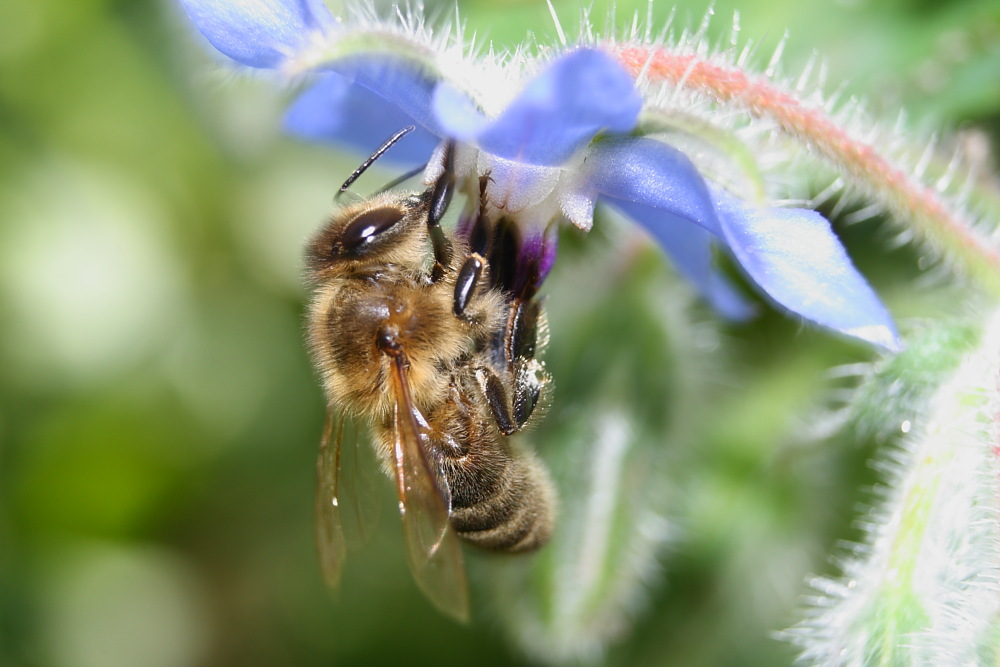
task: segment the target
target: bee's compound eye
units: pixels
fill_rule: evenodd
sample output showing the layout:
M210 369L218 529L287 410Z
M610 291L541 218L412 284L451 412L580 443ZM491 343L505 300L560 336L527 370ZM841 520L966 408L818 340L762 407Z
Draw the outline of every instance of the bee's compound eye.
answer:
M358 216L344 230L341 239L344 249L349 252L359 250L399 222L404 217L404 211L398 207L388 206L367 211Z

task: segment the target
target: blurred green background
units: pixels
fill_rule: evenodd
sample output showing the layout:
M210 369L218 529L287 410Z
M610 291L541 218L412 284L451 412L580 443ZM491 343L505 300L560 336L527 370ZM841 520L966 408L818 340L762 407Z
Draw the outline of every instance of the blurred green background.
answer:
M302 343L301 245L331 206L332 193L359 158L297 143L277 131L289 90L259 76L234 75L210 56L171 3L133 0L40 0L0 3L0 665L181 667L186 665L521 664L522 654L499 627L484 585L492 566L473 554L474 622L462 628L435 613L409 580L391 508L336 599L324 588L316 565L312 527L313 464L325 407ZM851 520L877 476L866 464L876 443L826 435L814 416L838 389L826 369L869 359L872 353L770 313L748 327L722 325L696 305L687 331L702 354L684 372L701 379L684 414L685 449L665 440L677 486L667 518L681 528L648 584L649 603L632 633L609 649L607 664L783 664L794 654L771 634L791 624L807 573L835 571L829 559L839 541L858 537ZM786 68L796 73L814 51L827 59L833 84L841 82L892 118L905 107L918 126L962 128L973 151L996 141L1000 124L1000 6L993 0L936 3L925 0L719 1L710 35L727 40L732 12L739 9L742 34L768 55L787 28ZM537 439L540 450L601 400L602 378L627 364L637 386L657 386L656 373L687 345L648 336L664 295L687 294L657 257L617 225L606 225L584 240L571 235L549 284L556 403ZM891 247L875 223L841 229L853 255L901 319L937 317L949 307L908 287L918 270L914 254ZM516 45L530 31L545 41L554 35L544 2L460 1L469 28L502 47ZM696 26L707 9L704 1L677 4L677 23ZM650 391L635 414L654 414L669 397ZM621 23L645 2L618 1ZM556 1L559 13L574 25L575 3ZM661 23L674 5L657 1L652 11ZM623 308L619 289L647 296ZM450 13L451 3L429 3L431 12ZM600 27L606 11L599 2L593 13Z

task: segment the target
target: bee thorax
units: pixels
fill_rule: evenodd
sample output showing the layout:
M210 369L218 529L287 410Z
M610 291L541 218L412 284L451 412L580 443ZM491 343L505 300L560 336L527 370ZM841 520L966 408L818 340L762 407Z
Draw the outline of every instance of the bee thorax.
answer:
M344 279L333 282L318 291L310 311L312 349L331 400L354 413L380 417L388 413L391 400L387 365L393 358L404 357L414 392L421 399L421 408L426 409L439 402L447 386L441 372L468 347L467 336L450 324L450 299L440 298L426 286L404 279L374 285L366 279Z

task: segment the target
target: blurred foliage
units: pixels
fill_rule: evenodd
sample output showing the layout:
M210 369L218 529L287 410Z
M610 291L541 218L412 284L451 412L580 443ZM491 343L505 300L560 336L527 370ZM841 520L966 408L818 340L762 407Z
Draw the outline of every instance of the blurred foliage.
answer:
M352 664L518 664L525 659L494 626L490 558L473 555L474 622L462 628L434 613L408 577L397 523L387 518L335 599L323 588L312 543L313 460L325 408L302 344L301 244L329 208L333 190L359 159L288 141L277 130L287 91L254 77L237 77L210 61L170 2L36 0L0 4L0 499L0 664L38 666ZM831 573L833 545L858 537L853 511L878 476L865 463L889 432L836 434L829 427L842 388L831 368L872 360L870 351L809 330L770 311L750 326L723 325L696 304L633 230L605 224L584 240L567 230L559 263L548 284L556 396L551 415L532 439L566 488L574 485L572 434L594 433L577 420L623 407L641 437L664 436L652 495L628 500L656 511L665 523L667 547L645 584L635 630L609 649L607 664L783 664L794 652L771 634L789 625L807 573ZM739 10L743 38L757 41L764 61L787 26L790 37L783 61L792 74L816 51L829 61L830 79L867 98L876 113L906 108L919 125L952 127L997 145L1000 110L1000 8L994 0L930 3L923 0L803 2L718 0L711 35L724 44L733 10ZM966 307L945 286L913 288L921 259L908 249L892 249L875 221L839 228L852 254L900 319L950 317ZM554 35L544 2L461 1L468 26L501 46L516 46L532 30L543 42ZM677 4L677 24L698 25L706 3ZM645 1L618 1L618 22L646 9ZM656 2L653 16L662 23L673 5ZM554 3L571 27L574 3ZM664 323L679 313L694 323ZM451 12L447 1L429 11Z

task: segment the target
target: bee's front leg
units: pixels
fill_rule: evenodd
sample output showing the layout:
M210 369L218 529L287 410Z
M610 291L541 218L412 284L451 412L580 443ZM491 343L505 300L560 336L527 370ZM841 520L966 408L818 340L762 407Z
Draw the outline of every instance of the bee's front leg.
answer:
M427 220L428 233L431 240L435 263L432 273L432 279L435 283L444 275L451 262L452 247L439 223L447 211L453 196L455 186L454 159L455 141L448 141L445 146L443 159L445 168L429 190L430 199Z

